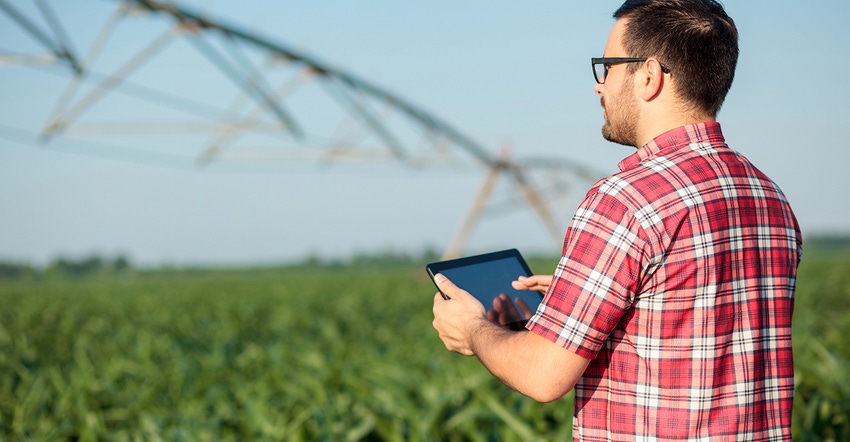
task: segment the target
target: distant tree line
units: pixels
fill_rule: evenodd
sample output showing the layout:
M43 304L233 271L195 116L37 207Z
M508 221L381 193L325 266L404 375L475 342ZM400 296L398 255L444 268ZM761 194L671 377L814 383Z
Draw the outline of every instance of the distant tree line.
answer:
M815 235L807 236L804 231L804 246L803 244L804 254L806 251L825 252L845 252L850 250L850 235Z
M23 263L0 261L0 280L20 279L46 277L82 277L91 275L120 274L135 271L132 263L126 256L104 257L93 255L76 259L61 256L42 268ZM281 265L283 267L331 267L422 264L440 259L439 254L434 248L430 247L419 253L409 253L390 250L356 253L348 258L325 259L315 255L311 255L298 262ZM804 251L819 253L850 253L850 235L840 235L816 234L804 236Z
M122 255L113 258L108 258L94 255L77 259L65 257L59 257L42 269L29 264L10 262L0 262L0 279L21 279L48 276L62 276L79 277L98 274L116 274L130 272L133 268L129 259Z
M339 258L325 259L315 255L310 256L298 263L293 264L296 266L311 267L336 267L359 266L392 265L404 265L425 263L438 260L440 255L434 249L430 247L419 253L414 253L402 252L394 250L388 250L368 252L358 252L347 258Z

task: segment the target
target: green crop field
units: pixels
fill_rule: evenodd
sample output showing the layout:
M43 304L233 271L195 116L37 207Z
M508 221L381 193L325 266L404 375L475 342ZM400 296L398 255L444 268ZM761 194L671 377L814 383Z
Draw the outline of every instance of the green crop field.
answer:
M252 440L335 441L356 440L521 441L570 439L572 396L542 405L511 391L493 379L475 360L446 352L430 325L433 287L419 264L365 264L242 270L129 271L82 277L43 276L0 279L0 440L17 441L91 440L186 441ZM797 397L795 404L795 439L850 441L850 257L847 253L807 254L800 270L795 318ZM548 272L555 260L536 260L531 267Z

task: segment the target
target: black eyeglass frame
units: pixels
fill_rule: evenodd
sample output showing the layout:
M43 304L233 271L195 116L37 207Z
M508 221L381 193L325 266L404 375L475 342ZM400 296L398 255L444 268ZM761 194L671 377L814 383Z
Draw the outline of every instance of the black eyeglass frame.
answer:
M591 58L591 65L595 80L599 84L604 84L606 78L607 78L609 67L611 65L627 63L646 62L648 58L613 57L612 57L605 57L601 58ZM595 67L598 64L602 64L604 70L602 79L600 80L599 76ZM671 72L670 68L659 62L663 73L668 74Z

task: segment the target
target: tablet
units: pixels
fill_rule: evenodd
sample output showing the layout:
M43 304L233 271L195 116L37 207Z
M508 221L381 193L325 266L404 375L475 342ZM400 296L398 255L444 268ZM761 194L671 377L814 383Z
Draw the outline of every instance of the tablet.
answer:
M479 255L431 263L426 265L426 269L432 280L436 274L442 274L459 287L465 290L478 299L488 311L493 309L495 298L504 293L508 295L515 308L515 299L520 298L528 305L532 312L536 311L538 305L543 298L544 293L537 291L515 290L510 283L520 276L532 276L531 270L517 249L508 249ZM520 320L502 324L512 329L519 329L524 325L525 317ZM444 294L444 299L450 299Z

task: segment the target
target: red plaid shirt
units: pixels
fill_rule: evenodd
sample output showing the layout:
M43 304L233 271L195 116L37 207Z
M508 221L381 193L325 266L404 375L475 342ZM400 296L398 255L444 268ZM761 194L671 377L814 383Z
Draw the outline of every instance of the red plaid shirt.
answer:
M801 234L790 206L776 184L725 143L718 123L703 123L679 128L661 135L618 164L621 171L600 181L589 191L567 230L562 258L556 270L555 280L528 329L592 361L575 389L574 439L581 440L790 440L793 381L791 325L797 266L801 255Z

